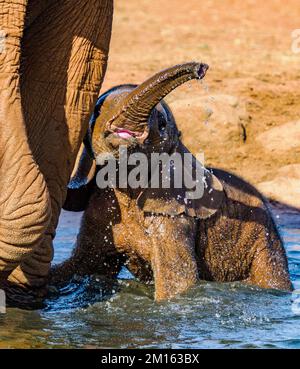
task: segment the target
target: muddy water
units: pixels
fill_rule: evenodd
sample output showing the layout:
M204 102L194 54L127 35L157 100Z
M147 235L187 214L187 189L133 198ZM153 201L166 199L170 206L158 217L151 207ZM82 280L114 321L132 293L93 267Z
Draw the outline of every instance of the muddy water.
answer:
M24 311L17 309L8 309L7 314L0 314L0 347L78 347L121 348L134 347L157 348L282 348L300 348L300 308L297 304L297 295L259 289L245 286L239 283L222 284L202 282L187 293L171 302L159 303L153 302L153 288L136 282L127 271L123 269L117 282L109 284L96 277L76 280L62 291L61 298L49 298L47 309L36 311ZM285 209L273 209L282 235L288 255L291 274L295 288L300 288L300 213ZM63 213L55 244L56 255L55 262L59 262L69 255L80 219L80 214Z

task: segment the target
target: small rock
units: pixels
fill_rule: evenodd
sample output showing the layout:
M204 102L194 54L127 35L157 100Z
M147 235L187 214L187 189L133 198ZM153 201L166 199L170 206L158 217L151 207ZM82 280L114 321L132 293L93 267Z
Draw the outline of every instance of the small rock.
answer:
M273 200L275 200L290 206L292 206L300 209L300 164L292 164L280 168L277 174L273 180L259 183L257 187L265 196Z
M279 152L287 151L293 149L300 148L300 120L294 121L272 128L267 131L262 133L257 137L257 141L261 144L266 151L270 151Z
M183 134L184 142L188 147L194 147L200 143L203 147L207 146L211 147L212 142L217 145L222 145L224 141L240 142L246 139L246 130L249 120L249 114L247 113L245 103L234 96L219 94L217 95L209 95L173 101L170 105L179 126Z

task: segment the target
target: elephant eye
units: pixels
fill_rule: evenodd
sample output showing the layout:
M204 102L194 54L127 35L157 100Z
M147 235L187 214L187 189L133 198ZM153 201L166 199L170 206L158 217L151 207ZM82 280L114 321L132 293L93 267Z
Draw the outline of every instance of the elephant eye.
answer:
M167 126L167 122L164 116L160 113L159 112L158 119L158 125L159 131L163 131L165 130Z

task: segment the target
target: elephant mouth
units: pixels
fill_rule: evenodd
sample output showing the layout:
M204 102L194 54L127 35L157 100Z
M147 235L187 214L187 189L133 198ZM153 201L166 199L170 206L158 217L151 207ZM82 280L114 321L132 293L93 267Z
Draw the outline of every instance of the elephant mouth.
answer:
M110 133L115 137L122 140L123 141L127 141L131 142L134 139L137 143L142 144L148 136L148 131L150 130L146 129L142 132L135 131L125 128L121 128L111 125L109 128Z
M184 83L193 79L202 79L205 75L208 68L208 64L193 62L180 64L162 71L156 74L118 99L116 106L106 118L105 133L105 138L115 147L121 144L133 145L137 144L142 145L148 137L150 132L149 119L151 119L151 113L158 103L173 90Z
M117 128L115 132L119 137L125 139L133 137L136 137L137 135L137 133L126 129L123 129Z

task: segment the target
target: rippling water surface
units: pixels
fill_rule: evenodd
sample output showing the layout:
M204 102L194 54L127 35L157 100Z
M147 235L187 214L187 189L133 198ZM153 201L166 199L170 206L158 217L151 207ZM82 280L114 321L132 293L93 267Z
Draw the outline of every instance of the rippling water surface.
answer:
M296 293L291 294L245 286L240 283L223 284L202 282L187 293L170 302L158 303L153 302L153 287L144 285L133 280L127 270L122 270L119 281L107 283L96 276L75 281L63 290L61 297L49 299L47 309L35 311L25 311L18 309L8 309L7 314L0 314L0 347L49 347L128 348L133 347L158 348L300 348L300 304ZM275 218L285 242L293 284L296 289L300 289L300 213L286 208L273 208ZM69 256L76 234L81 214L63 213L55 243L56 263Z

